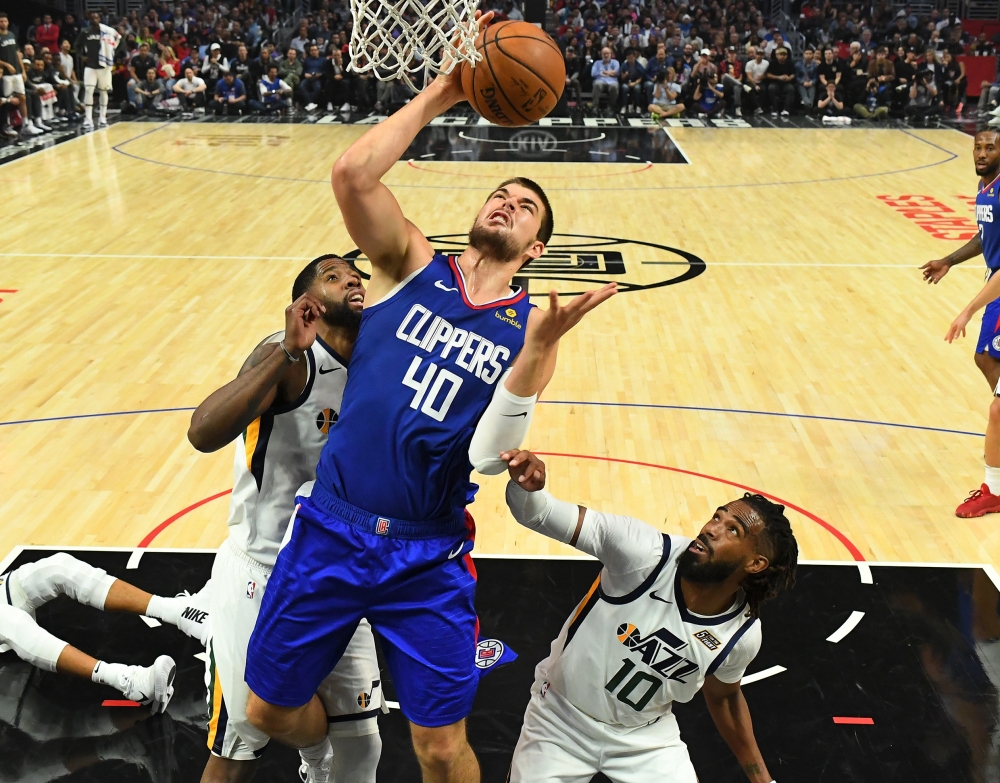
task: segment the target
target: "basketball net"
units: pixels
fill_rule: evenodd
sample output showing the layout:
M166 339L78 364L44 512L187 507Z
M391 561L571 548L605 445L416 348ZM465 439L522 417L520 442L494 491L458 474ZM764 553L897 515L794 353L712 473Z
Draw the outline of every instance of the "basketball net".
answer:
M481 58L474 45L478 29L474 16L478 0L349 0L354 24L349 42L350 70L360 74L371 72L380 82L400 79L415 92L421 91L412 78L423 71L425 86L432 73L450 73L458 62L475 62Z

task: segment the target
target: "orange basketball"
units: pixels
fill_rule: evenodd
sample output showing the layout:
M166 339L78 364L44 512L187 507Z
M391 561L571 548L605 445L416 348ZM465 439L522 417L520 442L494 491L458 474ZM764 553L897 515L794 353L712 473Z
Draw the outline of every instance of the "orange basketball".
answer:
M480 32L475 47L482 57L473 67L468 63L462 64L462 88L471 106L488 121L501 126L523 126L536 121L550 113L562 95L565 84L565 66L562 53L551 37L535 25L521 21L505 21L490 26Z

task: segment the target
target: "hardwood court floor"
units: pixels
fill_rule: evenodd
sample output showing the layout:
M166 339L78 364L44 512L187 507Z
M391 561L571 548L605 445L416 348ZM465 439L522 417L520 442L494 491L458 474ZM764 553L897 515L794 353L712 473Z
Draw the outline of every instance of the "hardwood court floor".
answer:
M1000 563L1000 516L958 521L952 510L982 480L982 437L991 394L972 361L975 334L952 347L941 340L950 321L982 285L982 260L967 262L934 288L921 283L918 264L952 251L959 242L936 238L917 222L935 213L973 227L971 138L955 131L678 129L669 131L691 165L418 162L398 164L386 177L408 215L428 234L463 234L492 184L514 172L533 177L550 191L558 232L634 240L686 251L708 264L703 273L679 284L623 293L594 313L564 342L557 374L536 414L529 446L569 456L550 457L551 490L559 496L693 535L716 505L740 492L726 481L770 492L840 531L866 560ZM83 418L87 414L189 408L233 375L258 339L281 327L293 276L314 255L352 249L327 181L334 158L366 127L123 123L0 167L5 193L0 272L0 295L0 557L16 544L134 546L176 512L231 487L232 451L200 456L185 442L188 410ZM516 526L502 504L503 479L487 479L472 511L478 522L477 552L519 554L569 552ZM222 496L179 518L154 539L153 546L212 547L224 540L227 499ZM631 244L622 250L625 275L614 278L605 255L595 276L649 286L688 271L687 261L663 248ZM790 513L805 558L851 559L849 548L813 518L797 511ZM879 198L915 195L940 203L912 219ZM569 239L571 253L601 252L601 240Z

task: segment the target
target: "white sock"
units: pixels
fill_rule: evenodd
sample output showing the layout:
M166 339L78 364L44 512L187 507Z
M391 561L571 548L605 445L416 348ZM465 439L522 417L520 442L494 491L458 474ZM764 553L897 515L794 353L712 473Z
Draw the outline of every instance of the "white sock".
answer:
M315 765L326 759L328 755L332 755L332 746L327 735L321 742L309 747L299 749L300 755L303 761Z
M172 625L177 626L180 620L183 609L183 602L175 598L169 598L153 595L146 611L146 616L158 619Z
M1000 495L1000 467L992 467L987 465L985 468L985 482L989 488L991 494L996 495Z
M103 122L106 118L107 109L108 103L108 93L102 89L99 93L99 119Z
M91 676L92 682L108 685L124 693L124 686L130 667L124 664L112 663L107 663L103 661L98 661Z

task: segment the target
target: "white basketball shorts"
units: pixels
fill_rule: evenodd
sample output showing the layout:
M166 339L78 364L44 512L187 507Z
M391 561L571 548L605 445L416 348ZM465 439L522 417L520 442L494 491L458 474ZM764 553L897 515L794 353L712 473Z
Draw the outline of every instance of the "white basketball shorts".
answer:
M4 75L2 78L2 83L3 97L8 97L14 94L25 95L25 88L22 76L18 75Z
M257 562L227 539L220 548L213 564L210 614L212 626L206 675L210 714L208 745L214 755L237 760L250 760L259 757L269 738L250 724L245 713L250 690L244 679L248 644L257 619L271 569ZM377 716L383 702L379 671L371 628L367 621L362 620L342 658L320 686L319 695L327 710L331 736L361 736L378 733Z
M653 724L636 728L628 728L602 723L584 714L558 693L550 689L541 692L535 687L525 714L524 723L514 752L509 783L587 783L599 771L617 783L697 783L697 777L673 714L669 713Z
M94 68L85 67L84 72L84 86L89 88L93 86L102 91L112 91L112 68L106 67L94 69Z

